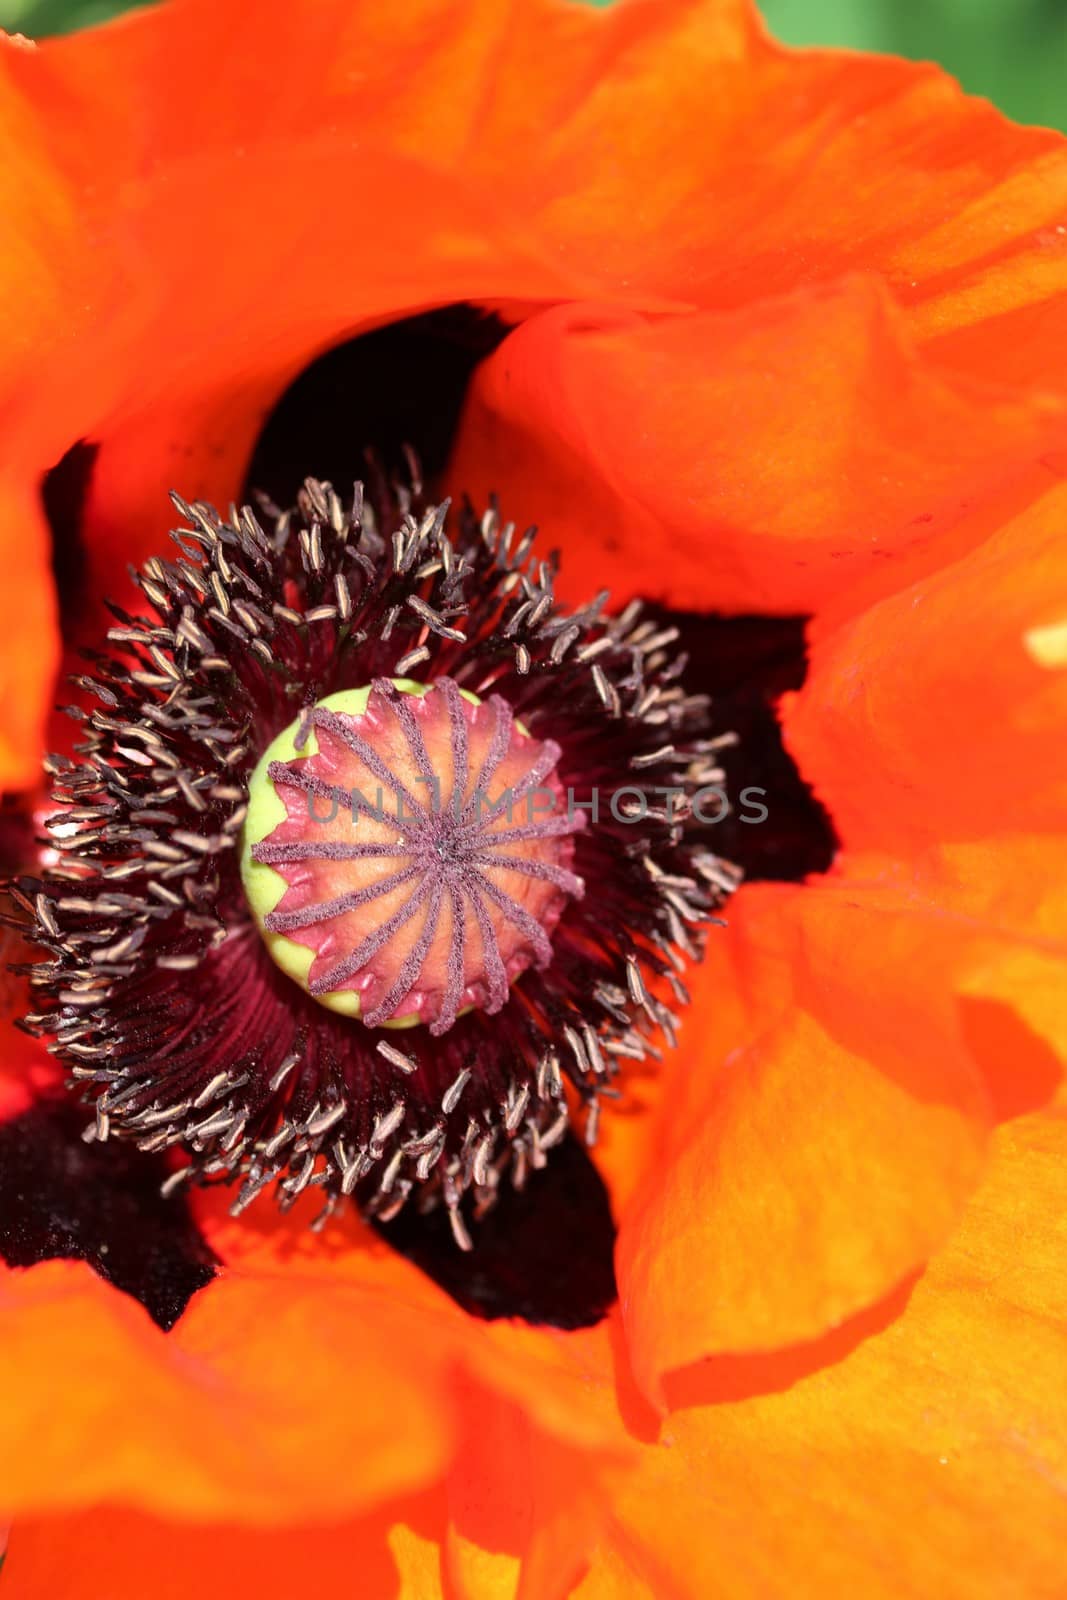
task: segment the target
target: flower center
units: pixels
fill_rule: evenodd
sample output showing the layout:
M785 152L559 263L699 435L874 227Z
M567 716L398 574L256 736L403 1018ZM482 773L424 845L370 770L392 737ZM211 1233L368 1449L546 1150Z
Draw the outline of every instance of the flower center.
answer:
M439 1201L461 1249L505 1182L518 1189L566 1142L575 1117L589 1143L626 1062L656 1059L687 996L681 973L700 954L703 925L738 877L712 850L697 799L722 779L707 697L686 693L673 629L643 615L638 601L611 615L601 594L576 611L555 603L553 562L533 559L533 535L465 507L445 532L446 508L380 488L370 501L358 485L348 509L329 485L308 479L291 512L264 505L269 532L248 506L228 517L179 499L178 560L152 559L139 576L145 612L121 612L91 676L76 680L92 699L73 755L51 757L54 865L11 883L12 923L41 950L29 973L36 1004L24 1025L50 1047L96 1112L90 1137L187 1154L166 1183L232 1181L236 1214L269 1189L284 1209L315 1185L324 1191L318 1226L349 1199L383 1226L415 1199L419 1217Z
M274 961L321 1004L375 1026L428 1025L433 1036L447 1032L462 1012L477 1007L492 1015L503 1008L512 982L531 965L543 970L552 958L551 934L568 899L582 896L583 883L571 870L573 840L585 814L566 807L556 769L561 750L553 741L534 739L515 721L507 702L495 694L485 702L443 677L429 687L402 679L378 679L370 687L331 694L301 715L265 752L252 775L242 854L242 877L251 908Z

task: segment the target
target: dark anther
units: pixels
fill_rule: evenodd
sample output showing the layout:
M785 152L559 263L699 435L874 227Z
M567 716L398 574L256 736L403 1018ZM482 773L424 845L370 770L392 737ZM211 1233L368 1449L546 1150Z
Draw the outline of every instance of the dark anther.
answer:
M265 490L281 505L291 504L306 475L329 479L345 491L355 477L365 476L364 446L378 456L387 474L406 474L405 450L415 451L427 482L433 482L446 463L471 375L480 361L500 344L508 330L498 317L460 303L396 322L335 347L306 368L281 397L258 439L246 480L246 496Z
M86 1260L102 1278L140 1301L154 1321L166 1332L178 1321L193 1294L213 1279L217 1263L192 1221L184 1195L163 1198L159 1189L169 1170L162 1160L109 1141L107 1147L83 1142L86 1112L64 1102L47 1101L0 1126L0 1256L10 1267L26 1267L51 1258Z
M532 1172L521 1190L503 1184L493 1208L471 1226L478 1245L472 1253L457 1252L446 1212L442 1206L422 1215L411 1205L389 1222L377 1224L379 1232L395 1249L417 1264L467 1312L489 1320L517 1316L531 1323L567 1329L596 1325L617 1298L613 1261L615 1231L605 1186L591 1158L575 1136L567 1135L543 1170Z

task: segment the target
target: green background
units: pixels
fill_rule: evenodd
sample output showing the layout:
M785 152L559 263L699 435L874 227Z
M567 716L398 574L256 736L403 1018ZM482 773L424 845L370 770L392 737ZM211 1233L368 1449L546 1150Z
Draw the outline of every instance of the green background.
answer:
M989 96L1015 119L1067 128L1067 0L764 0L763 11L773 31L788 42L832 44L897 53L940 62L972 92ZM0 0L0 25L37 37L93 23L126 8L121 0Z

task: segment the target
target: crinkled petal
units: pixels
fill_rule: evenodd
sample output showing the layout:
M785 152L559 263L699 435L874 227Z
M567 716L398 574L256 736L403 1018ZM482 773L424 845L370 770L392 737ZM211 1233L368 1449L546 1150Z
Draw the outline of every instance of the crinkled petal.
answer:
M474 0L459 9L435 0L399 11L370 1L319 6L313 20L279 4L258 7L179 0L37 47L0 39L0 120L6 215L20 219L4 256L4 300L20 309L0 333L0 415L12 484L0 490L0 533L18 553L19 583L6 591L0 780L28 783L39 762L43 714L57 655L47 542L37 497L42 476L80 439L100 445L80 526L87 550L85 623L103 592L125 599L123 566L165 548L171 487L223 503L239 494L256 434L288 380L326 347L383 321L439 304L562 298L573 288L555 253L527 228L519 198L476 180L464 165L468 144L479 137L478 106L493 87L492 63L515 29L496 3ZM567 49L574 29L561 13L558 46ZM355 440L352 472L360 471L363 440ZM528 32L542 12L522 6Z
M446 1357L404 1309L358 1287L222 1277L194 1299L176 1329L165 1336L136 1303L107 1286L82 1263L52 1262L0 1276L0 1337L4 1370L18 1375L0 1410L0 1501L13 1512L62 1510L103 1501L125 1502L161 1515L265 1524L343 1516L401 1490L428 1483L444 1469L454 1415L445 1370Z
M765 38L753 7L722 0L643 0L579 22L578 9L535 4L512 7L514 36L521 37L529 16L551 33L569 19L573 99L555 106L545 140L507 148L485 135L497 124L488 115L477 154L483 168L520 191L534 226L556 243L564 262L609 284L673 297L696 307L734 307L855 271L876 272L905 306L919 336L940 342L951 360L984 375L1006 369L1014 381L1063 386L1056 350L1067 308L1067 145L1055 131L1016 126L934 66L842 51L786 49ZM540 110L539 78L556 72L547 55L529 50L538 63L530 89L532 105Z
M669 1388L675 1410L617 1501L613 1535L576 1596L588 1600L606 1593L604 1569L629 1568L640 1580L623 1594L743 1600L774 1593L803 1597L861 1593L876 1600L924 1600L934 1592L954 1600L1008 1593L1049 1600L1061 1595L1067 1446L1063 1375L1067 1369L1067 1126L1062 1119L1037 1116L1007 1125L995 1134L990 1170L952 1240L909 1294L905 1290L822 1340L764 1356L718 1356L685 1371Z
M808 681L784 706L784 725L788 747L832 813L843 842L853 849L921 850L932 840L994 839L1007 831L1061 831L1067 808L1067 594L1067 489L1057 487L989 537L975 551L871 606L842 627L814 627Z
M685 608L786 611L819 609L875 568L886 586L901 556L938 544L968 506L995 491L1030 496L1035 462L1067 430L1064 397L1038 389L1022 392L957 374L918 353L902 315L876 278L854 276L733 310L650 317L603 305L566 305L528 319L481 366L472 384L450 480L480 501L494 490L509 514L538 522L565 553L562 581L577 602L611 576L619 600L643 593Z
M562 1523L568 1548L584 1550L594 1536L606 1488L626 1466L631 1446L617 1414L608 1363L593 1358L583 1337L473 1319L352 1215L322 1237L309 1232L312 1211L300 1205L287 1217L224 1219L224 1193L200 1195L196 1214L204 1237L225 1263L219 1277L193 1298L173 1329L164 1335L135 1301L104 1284L83 1263L47 1262L26 1270L0 1272L0 1352L5 1370L19 1373L18 1393L0 1411L0 1503L16 1514L55 1513L99 1501L123 1504L163 1517L265 1525L345 1518L371 1510L389 1497L441 1483L473 1454L463 1445L473 1417L505 1416L528 1437L527 1462L516 1461L514 1495L525 1503L530 1543L559 1538L560 1508L546 1489L561 1475L580 1475L583 1491L570 1497Z
M323 348L379 321L461 298L501 307L518 319L531 304L594 299L645 310L727 310L856 271L878 274L907 309L913 328L963 371L1063 391L1059 361L1067 286L1067 241L1061 219L1067 175L1062 139L1011 125L932 68L829 52L791 53L769 43L745 0L641 0L602 12L550 0L390 6L375 0L318 6L313 21L275 2L250 13L232 0L176 0L100 29L30 48L6 40L0 60L0 125L12 214L24 220L5 262L5 293L21 310L0 344L0 406L8 454L26 465L17 498L28 504L42 475L81 437L101 444L83 528L99 552L88 589L115 586L114 556L141 556L159 544L168 520L163 493L172 484L223 501L238 493L256 428L291 375ZM24 652L25 768L31 770L49 666ZM46 618L49 604L40 540L31 612Z
M444 1572L457 1594L470 1600L563 1600L583 1571L593 1545L602 1534L611 1497L623 1481L631 1454L618 1454L607 1476L588 1473L589 1455L564 1445L532 1420L537 1409L516 1398L477 1404L473 1390L468 1388L463 1439L448 1482L449 1526L444 1548ZM579 1381L574 1397L588 1410L595 1394L613 1415L618 1415L607 1331L600 1329L559 1341L560 1358ZM537 1371L528 1368L529 1382L538 1383Z
M919 1267L946 1236L980 1173L993 1100L966 1042L955 997L971 942L947 937L935 898L910 897L892 884L890 865L872 862L806 886L756 886L739 894L731 910L731 925L701 980L682 1035L662 1156L623 1218L618 1254L620 1291L636 1376L648 1395L661 1398L663 1374L716 1351L764 1350L816 1336L873 1302ZM740 1003L719 998L735 989Z

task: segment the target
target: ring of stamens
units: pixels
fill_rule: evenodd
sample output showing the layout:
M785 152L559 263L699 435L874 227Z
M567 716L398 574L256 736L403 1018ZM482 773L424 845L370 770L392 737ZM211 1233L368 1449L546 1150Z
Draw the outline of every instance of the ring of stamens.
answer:
M686 692L673 629L643 616L637 601L611 615L601 594L578 610L562 610L553 593L554 565L532 556L533 530L520 537L491 510L482 520L465 508L445 533L445 509L356 494L347 508L329 485L307 480L292 513L269 508L266 530L248 507L229 516L178 500L177 560L152 559L138 576L145 607L135 616L116 608L108 647L77 682L88 703L71 709L81 728L72 756L52 756L51 863L11 881L5 921L37 950L26 970L35 1002L22 1026L46 1043L95 1114L86 1136L185 1154L166 1184L232 1182L235 1214L270 1190L284 1209L317 1186L324 1198L318 1226L351 1196L365 1214L385 1222L413 1198L420 1209L442 1202L461 1246L504 1180L520 1187L579 1119L588 1143L627 1063L657 1057L686 998L683 968L699 954L707 917L738 881L693 810L694 793L722 778L706 697ZM536 875L564 904L557 924L535 914L553 958L540 969L541 936L529 929L525 968L498 1014L488 1015L500 990L483 958L484 1002L470 1007L441 984L435 1023L460 1013L438 1038L425 1026L392 1033L354 1025L285 977L267 951L239 870L252 775L264 751L300 709L381 680L408 678L414 670L429 683L454 682L467 704L500 696L540 750L559 743L558 781L593 824L571 833L558 817L554 869L582 876L585 898ZM285 862L261 861L257 870L276 875Z

